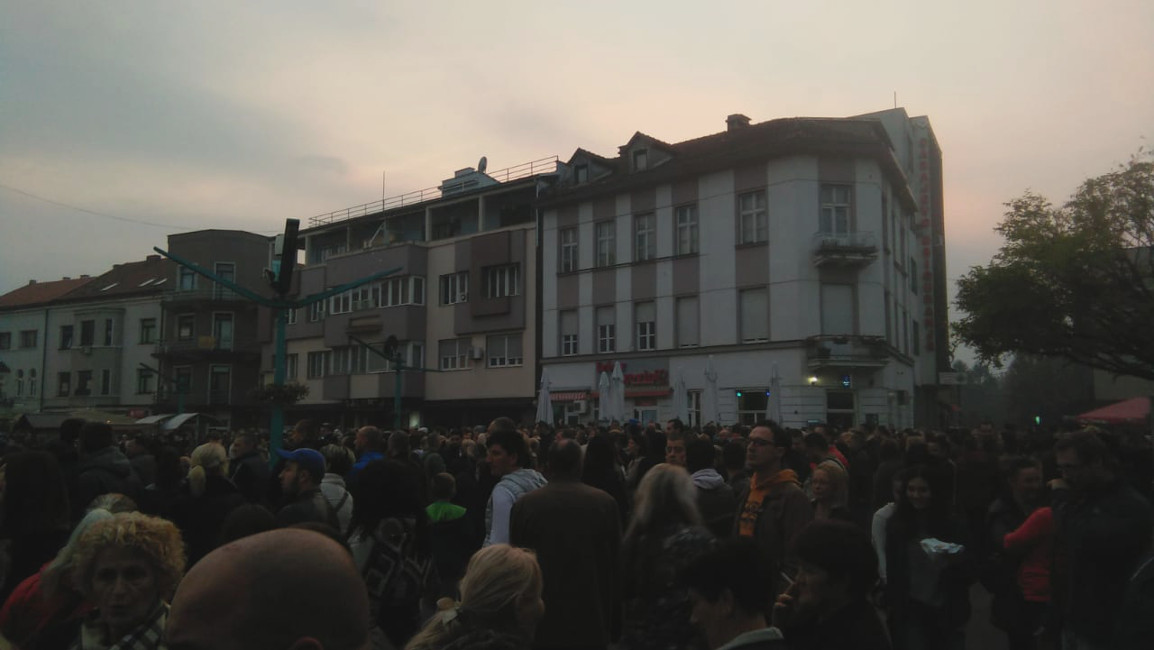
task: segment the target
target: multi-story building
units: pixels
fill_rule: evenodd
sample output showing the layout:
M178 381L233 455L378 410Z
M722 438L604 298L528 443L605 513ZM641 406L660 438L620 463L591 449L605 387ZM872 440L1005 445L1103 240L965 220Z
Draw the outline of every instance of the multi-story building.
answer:
M49 307L54 301L92 281L88 275L75 279L66 277L61 280L45 282L31 281L25 286L0 296L0 409L18 412L39 412L43 404L45 388L45 369L49 347L47 340Z
M436 187L313 218L302 233L306 261L297 274L300 294L310 295L395 267L396 274L292 313L287 328L287 377L309 386L309 395L289 412L289 417L314 417L347 427L368 423L392 425L398 378L390 363L354 340L361 340L379 349L390 336L397 340L407 368L400 376L403 424L474 425L502 415L518 417L531 412L535 393L537 322L536 200L540 187L556 173L555 157L496 172L466 167ZM267 347L264 368L271 369L271 347Z
M239 427L267 426L267 409L252 399L251 392L261 384L261 348L264 337L259 327L258 305L185 267L172 264L166 291L161 295L162 319L154 352L159 361L158 408L173 414L182 400L184 412L209 415L219 426ZM261 295L272 295L263 273L270 260L269 237L244 231L203 230L168 236L168 252Z
M46 311L44 384L41 403L44 410L60 412L81 409L112 410L140 417L148 415L153 405L156 383L153 373L143 369L141 364L154 366L153 352L159 336L161 319L160 298L167 287L173 264L157 255L150 255L143 261L116 264L112 269L52 302Z
M638 132L611 159L578 149L562 168L558 185L541 203L543 316L541 364L548 369L554 395L569 419L594 419L599 374L618 361L624 368L628 411L643 420L673 417L672 386L679 378L686 383L692 422L752 420L765 415L774 365L779 373L782 420L792 427L819 420L845 424L871 421L896 426L938 422L937 375L946 357L940 153L926 118L910 119L898 109L856 118L796 118L752 124L747 116L730 115L724 132L672 145ZM915 412L915 397L930 402ZM716 373L714 382L706 379L707 365Z

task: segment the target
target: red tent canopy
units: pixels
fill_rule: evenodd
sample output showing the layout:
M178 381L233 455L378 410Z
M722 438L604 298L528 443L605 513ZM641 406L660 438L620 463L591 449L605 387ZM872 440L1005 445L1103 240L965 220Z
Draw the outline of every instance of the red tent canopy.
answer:
M1075 418L1081 422L1101 422L1111 424L1134 423L1144 423L1151 413L1151 400L1147 397L1137 397L1103 407L1079 415Z

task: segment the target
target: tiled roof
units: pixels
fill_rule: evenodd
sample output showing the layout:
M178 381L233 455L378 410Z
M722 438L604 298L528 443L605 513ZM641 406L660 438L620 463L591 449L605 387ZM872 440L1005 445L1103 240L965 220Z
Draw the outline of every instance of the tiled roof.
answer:
M0 308L17 308L31 306L51 302L93 281L93 279L88 277L44 282L33 282L8 293L0 296Z
M169 278L175 276L175 263L156 255L151 255L143 261L117 264L109 271L95 278L90 282L61 297L66 301L72 301L140 294L159 293L172 288Z
M643 171L630 172L626 165L616 164L615 172L593 181L574 186L557 186L552 196L542 201L545 205L568 202L615 191L642 183L666 182L728 165L740 164L774 156L808 153L816 154L872 156L878 158L885 167L899 176L903 174L891 152L889 138L880 122L872 119L836 118L784 118L750 125L672 144L666 145L673 156L671 160ZM639 137L660 141L637 131L629 142ZM904 198L912 205L913 199L911 195Z

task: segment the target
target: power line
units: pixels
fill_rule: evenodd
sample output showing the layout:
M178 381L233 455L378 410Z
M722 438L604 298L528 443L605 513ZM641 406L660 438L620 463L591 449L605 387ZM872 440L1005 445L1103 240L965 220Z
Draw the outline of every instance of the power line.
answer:
M59 206L73 210L104 218L125 222L162 228L189 231L194 230L193 228L157 223L110 214L92 210L47 198L21 189L2 184L0 184L0 188L12 192L46 203Z

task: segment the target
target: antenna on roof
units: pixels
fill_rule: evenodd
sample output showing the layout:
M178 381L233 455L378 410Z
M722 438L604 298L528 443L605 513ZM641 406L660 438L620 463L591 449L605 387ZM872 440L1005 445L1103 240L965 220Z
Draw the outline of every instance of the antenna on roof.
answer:
M487 168L487 156L482 156L478 162L477 171L480 173L485 173Z
M897 96L896 89L893 94L894 98L894 106L895 110L898 106L897 101Z

